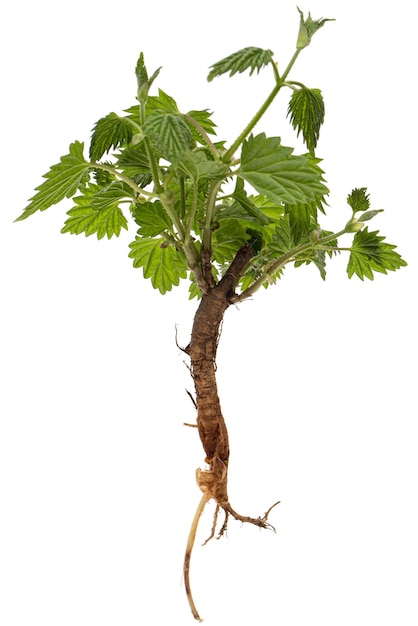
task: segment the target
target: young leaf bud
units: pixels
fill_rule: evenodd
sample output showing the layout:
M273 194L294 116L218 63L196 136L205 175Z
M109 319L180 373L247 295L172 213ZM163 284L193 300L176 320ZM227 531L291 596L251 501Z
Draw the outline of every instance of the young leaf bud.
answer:
M320 239L322 231L321 229L314 229L311 233L311 240L314 242L318 241Z
M333 21L333 19L321 18L318 20L313 20L310 13L308 13L308 17L305 19L302 11L298 8L300 15L300 24L297 42L296 46L298 50L305 48L309 45L314 34L328 21Z
M357 218L353 218L346 224L345 228L345 232L349 233L353 233L361 231L364 225L364 222L358 222Z

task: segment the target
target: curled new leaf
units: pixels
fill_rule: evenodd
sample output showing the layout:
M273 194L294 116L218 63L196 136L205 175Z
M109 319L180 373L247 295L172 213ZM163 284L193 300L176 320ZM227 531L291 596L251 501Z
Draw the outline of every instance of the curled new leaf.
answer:
M369 195L366 188L356 188L349 194L347 198L347 202L352 209L353 213L354 214L361 211L366 211L369 209L370 205Z
M148 92L153 82L158 75L161 69L161 67L156 70L153 75L149 79L147 70L145 65L143 52L141 52L137 62L135 71L137 79L138 91L137 89L138 99L141 102L146 102L148 96Z

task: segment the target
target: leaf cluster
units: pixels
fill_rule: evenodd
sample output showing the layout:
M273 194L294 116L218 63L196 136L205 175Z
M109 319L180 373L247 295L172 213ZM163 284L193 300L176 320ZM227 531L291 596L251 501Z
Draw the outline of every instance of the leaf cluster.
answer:
M249 70L250 75L269 65L273 71L273 88L263 104L232 144L217 140L215 123L209 109L181 112L174 98L160 89L153 95L150 91L161 69L149 74L142 52L136 65L137 101L120 114L111 112L94 123L87 160L84 155L84 144L76 141L70 145L69 152L45 174L43 181L18 220L53 206L65 198L73 199L62 233L96 235L98 239L116 237L132 223L137 233L129 248L129 258L163 295L188 277L191 297L206 293L219 282L243 247L251 247L252 259L236 278L236 300L251 296L260 286L268 286L281 277L286 266L315 265L324 279L327 260L340 251L349 250L348 276L372 279L374 272L387 273L406 264L378 232L369 232L363 223L377 215L381 210L371 210L366 188L352 190L347 200L353 214L344 228L336 234L322 229L318 221L324 217L328 192L320 159L315 155L325 114L322 92L286 78L297 56L327 20L317 21L301 16L297 49L287 69L280 75L271 50L247 47L211 65L208 80L227 74L231 76ZM252 132L280 90L291 89L287 113L291 126L304 141L306 152L296 155L293 148L282 145L280 137ZM352 235L352 246L341 248L338 241L342 235Z

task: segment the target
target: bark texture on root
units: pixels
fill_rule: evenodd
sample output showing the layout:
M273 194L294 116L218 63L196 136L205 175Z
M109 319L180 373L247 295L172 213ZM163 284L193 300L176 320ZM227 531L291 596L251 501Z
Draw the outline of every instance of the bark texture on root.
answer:
M222 414L216 380L216 358L220 329L225 312L232 302L236 286L243 271L254 253L250 246L246 245L239 250L229 269L220 282L203 295L194 319L190 344L183 350L189 355L191 363L190 369L194 382L196 396L197 424L198 431L205 454L205 461L209 466L207 470L197 470L196 475L197 482L203 494L192 523L187 545L184 564L184 577L187 596L193 614L196 619L201 620L194 603L191 591L189 577L190 559L199 520L207 502L212 498L216 503L215 520L210 539L215 535L216 516L221 508L225 511L225 521L218 536L225 532L229 515L244 523L250 523L262 528L274 529L267 520L272 507L261 517L255 518L238 514L229 503L227 484L229 455L230 451L227 428Z

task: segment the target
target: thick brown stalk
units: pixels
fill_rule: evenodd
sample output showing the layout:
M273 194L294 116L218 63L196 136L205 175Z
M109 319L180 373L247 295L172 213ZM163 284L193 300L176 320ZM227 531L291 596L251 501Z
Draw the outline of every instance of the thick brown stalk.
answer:
M195 618L200 619L196 610L191 593L189 578L189 564L198 521L205 505L211 498L217 502L217 513L221 507L225 511L226 520L229 514L240 521L251 523L263 528L271 527L267 521L269 510L263 517L253 518L239 514L230 506L227 487L229 452L228 431L222 414L216 380L216 356L221 325L225 312L233 300L238 280L254 253L250 245L246 245L239 250L229 269L220 282L203 295L194 319L190 344L185 349L191 360L191 372L193 377L196 395L197 419L198 432L205 452L205 461L209 467L206 471L197 470L196 474L197 482L204 495L200 503L191 527L185 558L184 574L187 596ZM226 530L226 521L221 528L220 535Z

